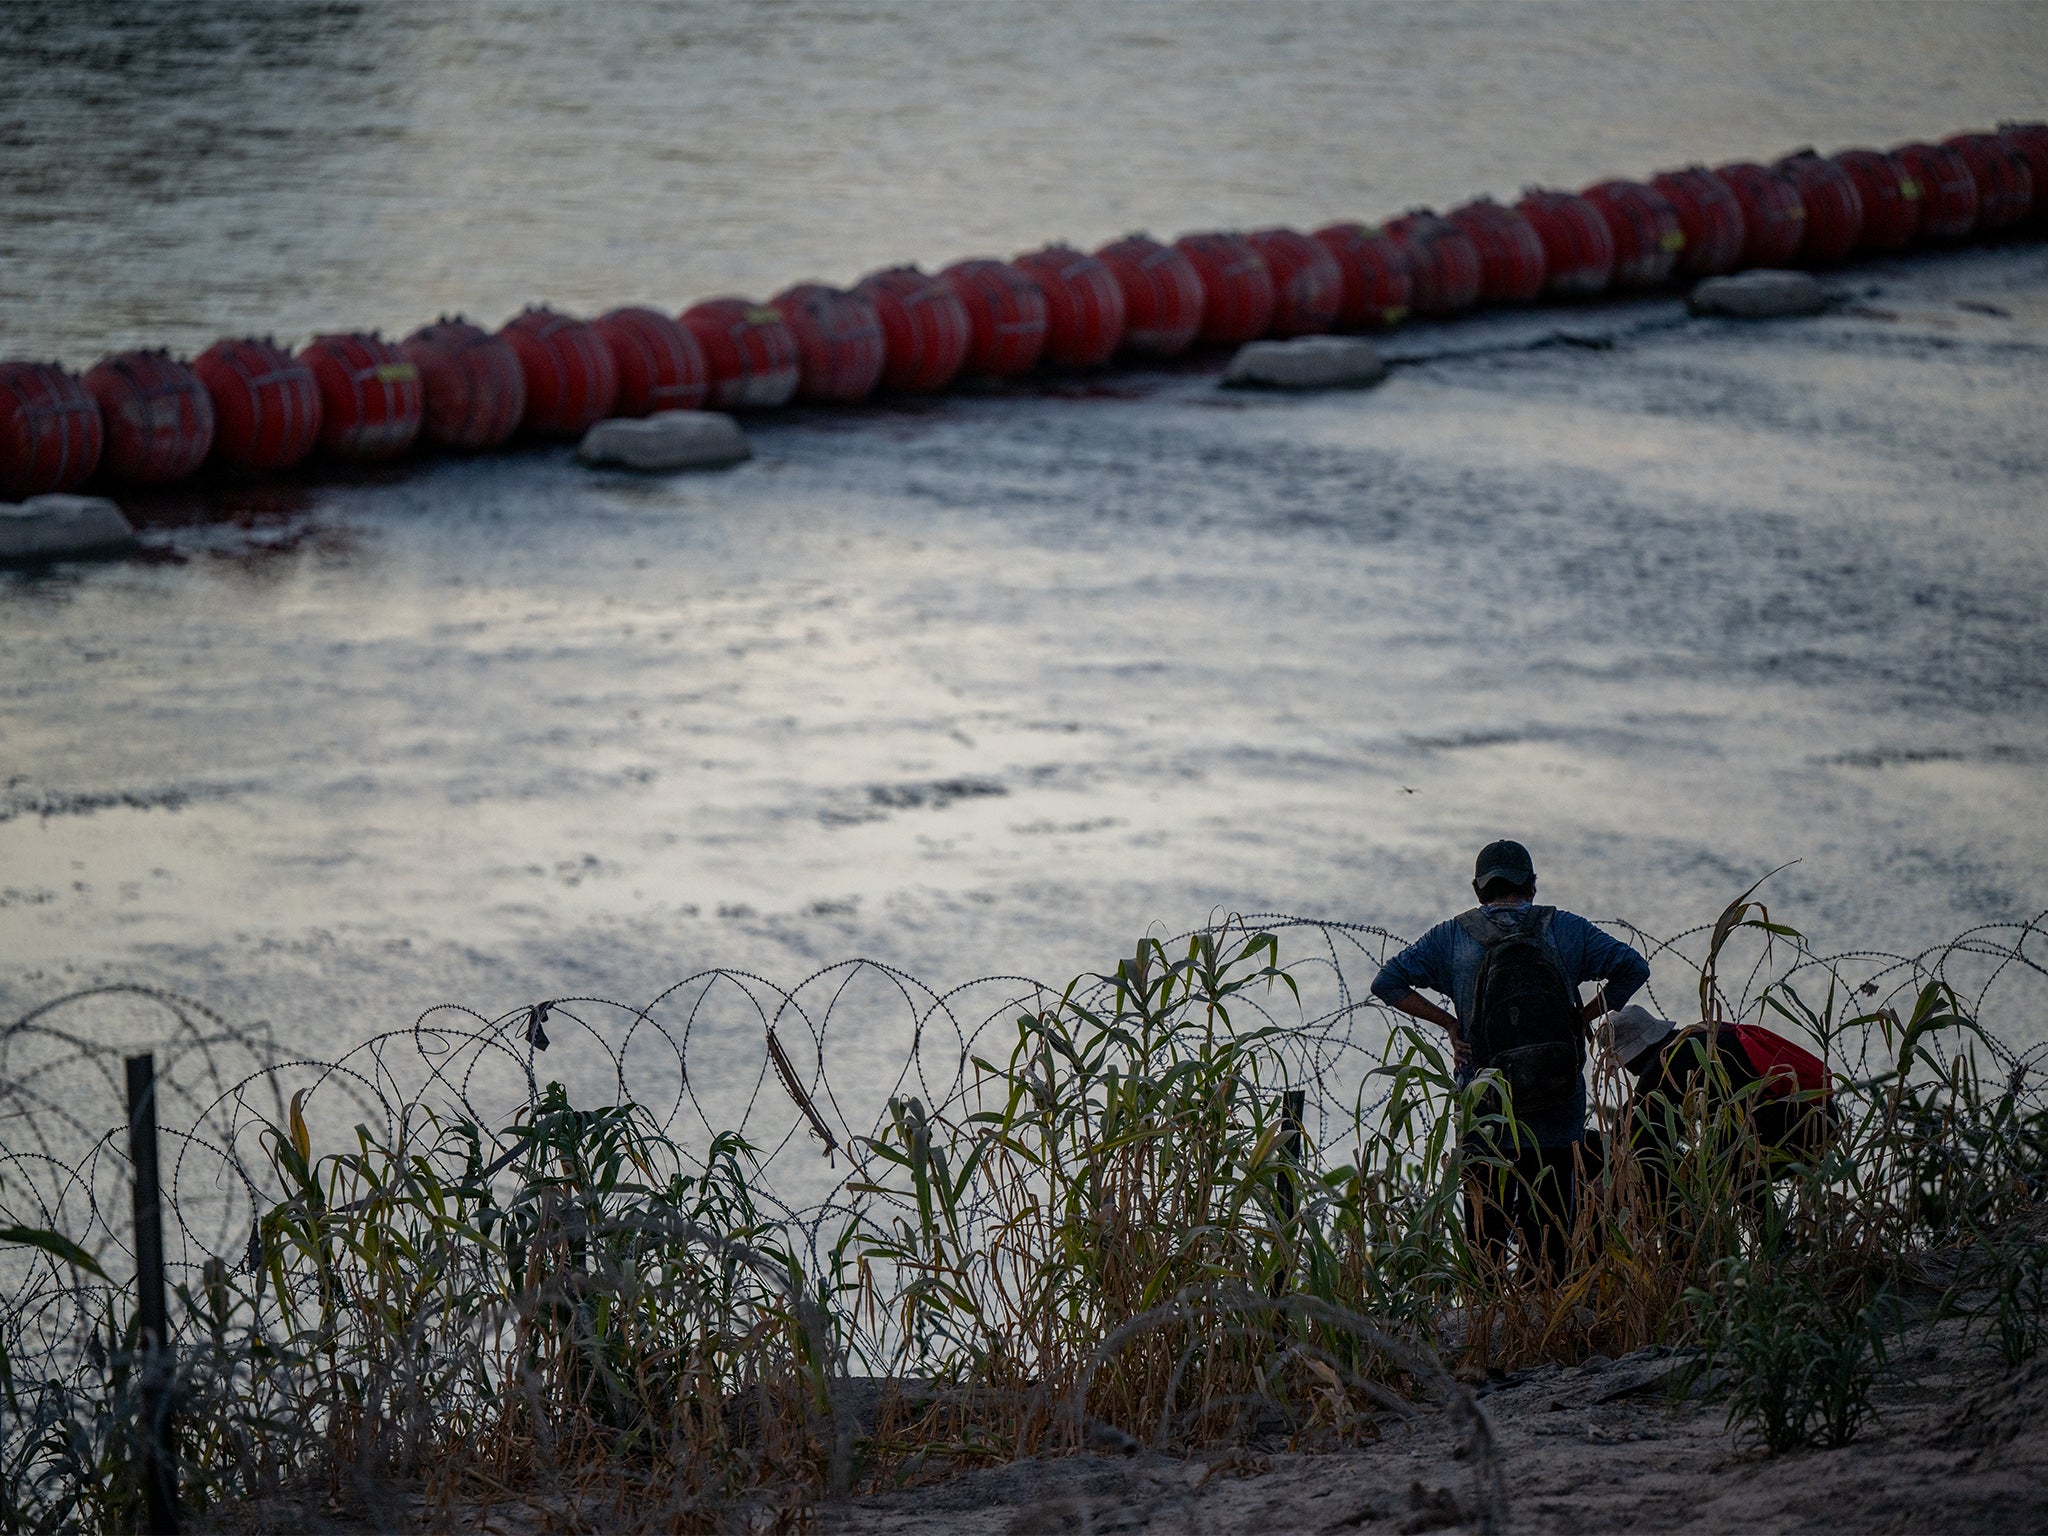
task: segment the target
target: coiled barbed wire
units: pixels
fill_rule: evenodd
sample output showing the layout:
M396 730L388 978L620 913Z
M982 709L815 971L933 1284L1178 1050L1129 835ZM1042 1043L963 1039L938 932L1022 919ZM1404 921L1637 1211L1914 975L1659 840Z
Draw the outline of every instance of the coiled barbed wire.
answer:
M756 1149L755 1196L798 1247L816 1256L823 1232L855 1210L864 1139L879 1131L891 1100L913 1096L936 1111L962 1107L973 1094L976 1054L995 1057L1013 1018L1055 1007L1066 991L1019 975L986 975L940 991L887 962L858 957L823 967L789 987L750 972L718 968L693 973L639 1005L597 996L547 998L492 1017L453 1003L427 1009L410 1027L373 1034L331 1059L290 1053L270 1024L236 1025L194 999L135 983L95 987L49 999L0 1029L0 1226L54 1230L95 1257L109 1278L98 1282L44 1251L0 1248L0 1325L17 1382L60 1371L104 1309L94 1302L129 1286L133 1267L122 1055L140 1040L156 1049L167 1249L174 1282L196 1283L210 1262L246 1273L256 1265L255 1224L282 1193L261 1139L299 1112L321 1146L363 1129L391 1144L426 1111L499 1136L487 1174L502 1169L514 1146L502 1133L551 1080L565 1083L579 1104L633 1102L687 1155L698 1155L720 1132L738 1132ZM1947 987L1983 1035L1933 1044L1937 1055L1974 1050L2029 1112L2042 1108L2048 1065L2048 912L2023 921L1980 925L1913 956L1866 950L1821 955L1798 937L1767 937L1738 969L1719 956L1722 1017L1760 1017L1766 992L1835 997L1841 1017L1897 1021L1930 983ZM1387 1097L1373 1073L1401 1021L1361 984L1404 942L1383 927L1281 914L1246 914L1163 941L1169 954L1199 935L1273 934L1301 994L1248 992L1233 1000L1281 1031L1275 1053L1290 1087L1304 1091L1312 1141L1371 1119ZM1708 963L1709 923L1662 940L1611 920L1653 963L1652 1008L1682 1021L1698 1010L1688 992ZM1849 1078L1871 1074L1879 1029L1868 1027L1829 1041L1833 1067ZM1103 1006L1116 983L1098 973L1070 990L1082 1006Z

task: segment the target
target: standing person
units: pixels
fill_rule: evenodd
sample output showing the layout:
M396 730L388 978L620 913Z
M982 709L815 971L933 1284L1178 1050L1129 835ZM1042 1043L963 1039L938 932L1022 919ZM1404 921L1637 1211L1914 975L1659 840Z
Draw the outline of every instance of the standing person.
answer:
M1576 1203L1574 1150L1584 1137L1587 1099L1584 1073L1586 1026L1609 1008L1619 1007L1649 979L1649 966L1638 952L1571 912L1533 905L1537 879L1528 850L1516 841L1490 842L1477 856L1473 886L1481 905L1438 924L1384 965L1372 984L1373 994L1402 1013L1442 1027L1450 1035L1461 1088L1483 1069L1495 1068L1508 1085L1515 1123L1505 1136L1489 1128L1474 1131L1464 1150L1500 1166L1477 1170L1465 1190L1468 1234L1475 1249L1504 1266L1511 1231L1519 1231L1525 1263L1563 1273ZM1587 982L1605 983L1605 993L1582 1003L1578 989ZM1451 1012L1421 996L1421 988L1449 999Z

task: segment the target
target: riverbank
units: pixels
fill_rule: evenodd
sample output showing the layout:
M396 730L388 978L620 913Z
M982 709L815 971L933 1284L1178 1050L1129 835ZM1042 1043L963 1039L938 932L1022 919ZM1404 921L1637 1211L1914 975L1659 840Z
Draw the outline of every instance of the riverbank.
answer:
M1898 1344L1899 1378L1879 1392L1880 1427L1848 1446L1770 1456L1729 1433L1723 1404L1706 1399L1668 1403L1660 1386L1672 1361L1653 1357L1536 1368L1505 1379L1483 1397L1498 1448L1502 1487L1493 1529L1543 1536L1630 1530L1727 1536L1749 1533L2020 1532L2048 1525L2048 1360L2008 1372L1979 1338L1965 1341L1960 1321L1912 1330ZM1091 1454L972 1473L948 1483L821 1510L820 1529L835 1536L1042 1536L1068 1532L1155 1532L1162 1536L1265 1532L1413 1532L1482 1529L1473 1466L1439 1425L1430 1423L1357 1450L1302 1455L1275 1445L1193 1456Z
M1140 1451L1038 1458L947 1476L928 1473L918 1486L816 1506L807 1516L825 1536L1042 1536L1146 1532L1161 1536L1227 1536L1251 1532L1392 1533L1486 1529L1546 1536L1625 1530L1714 1536L2040 1530L2048 1521L2048 1356L2008 1369L1980 1325L1923 1318L1893 1341L1891 1370L1874 1395L1877 1424L1850 1445L1771 1455L1729 1428L1722 1395L1685 1388L1687 1359L1654 1349L1617 1360L1539 1366L1490 1381L1480 1390L1500 1473L1495 1492L1458 1435L1433 1414L1365 1446L1304 1452L1282 1434L1190 1454ZM283 1499L213 1511L194 1527L227 1536L285 1527L318 1536L357 1536L403 1521L412 1529L519 1536L551 1529L566 1511L554 1500L431 1507L395 1488L378 1514L343 1513L317 1499ZM1921 1296L1923 1315L1938 1291Z
M847 1122L869 1081L836 1082L813 1065L795 998L778 1007L754 1058L787 1130L765 1146L706 1115L686 1044L710 994L748 979L709 976L610 1029L585 1000L557 999L492 1023L451 1014L333 1061L241 1062L265 1043L193 1010L155 1088L167 1117L178 1481L195 1506L233 1513L309 1486L358 1527L524 1520L647 1529L788 1526L867 1493L970 1476L965 1497L1028 1523L1076 1495L1172 1522L1213 1496L1160 1481L1165 1462L1135 1456L1140 1482L1092 1483L1072 1453L1164 1451L1256 1475L1262 1458L1309 1450L1378 1457L1353 1482L1422 1482L1405 1515L1500 1524L1510 1456L1583 1423L1589 1445L1653 1430L1626 1416L1693 1366L1742 1443L1790 1455L1887 1433L1892 1388L1948 1394L1986 1381L1986 1349L2014 1368L2048 1346L2048 1126L2036 1051L2002 1045L1999 1021L2032 1008L2035 928L1972 932L1933 961L1815 956L1748 895L1726 908L1701 952L1659 948L1667 973L1689 964L1708 1017L1779 1022L1828 1061L1833 1132L1755 1201L1745 1127L1765 1084L1674 1110L1680 1154L1654 1180L1617 1115L1620 1081L1594 1064L1605 1156L1581 1186L1562 1278L1516 1272L1464 1241L1460 1214L1494 1114L1483 1083L1459 1090L1434 1031L1393 1030L1373 1049L1333 954L1356 934L1295 923L1152 940L1057 991L1025 992L950 1047L958 995L925 1008L923 1041L872 1120ZM107 1219L124 1178L80 1091L113 1055L84 1025L107 997L76 997L0 1034L0 1111L28 1123L34 1155L9 1159L0 1272L13 1305L0 1339L18 1400L6 1513L124 1523L153 1373L120 1340L122 1231ZM590 1102L543 1075L580 1035L651 1093ZM923 1494L860 1506L865 1519L927 1518ZM1461 1465L1449 1503L1414 1472ZM673 1052L667 1089L636 1041ZM992 1467L1036 1467L990 1493Z

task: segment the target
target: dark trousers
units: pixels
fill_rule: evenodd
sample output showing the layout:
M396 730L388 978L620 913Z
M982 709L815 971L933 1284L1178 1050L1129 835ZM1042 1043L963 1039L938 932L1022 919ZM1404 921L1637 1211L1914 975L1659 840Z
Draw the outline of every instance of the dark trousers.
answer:
M1564 1275L1569 1257L1569 1236L1576 1216L1576 1148L1521 1145L1510 1152L1499 1148L1482 1135L1467 1139L1468 1164L1464 1190L1467 1236L1473 1250L1487 1262L1504 1269L1508 1262L1510 1237L1518 1233L1525 1274L1542 1265L1553 1278Z

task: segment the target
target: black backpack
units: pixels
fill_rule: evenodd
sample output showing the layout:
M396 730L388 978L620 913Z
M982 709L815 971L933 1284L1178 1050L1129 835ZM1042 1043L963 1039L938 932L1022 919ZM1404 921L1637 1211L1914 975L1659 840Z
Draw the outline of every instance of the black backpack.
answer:
M1585 1059L1585 1031L1575 990L1559 963L1547 937L1555 907L1535 907L1513 926L1501 927L1482 909L1472 909L1456 919L1463 931L1485 948L1475 986L1473 1014L1465 1024L1474 1069L1497 1068L1510 1087L1516 1112L1548 1108L1568 1101L1578 1084Z

